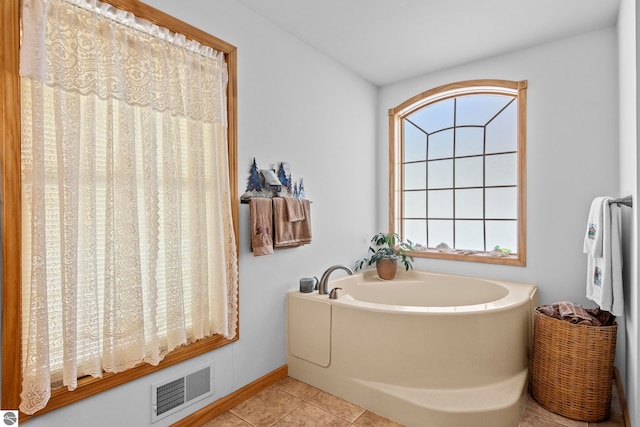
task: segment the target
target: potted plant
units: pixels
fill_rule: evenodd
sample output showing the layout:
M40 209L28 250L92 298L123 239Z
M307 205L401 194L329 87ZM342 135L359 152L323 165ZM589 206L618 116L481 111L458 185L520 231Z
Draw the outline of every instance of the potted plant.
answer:
M413 258L406 252L415 251L413 244L410 240L402 241L397 233L388 233L378 232L371 240L371 245L368 252L372 254L355 262L354 267L356 271L363 268L365 264L370 266L375 263L379 278L386 280L390 280L394 278L396 272L398 259L402 262L407 272L412 266Z

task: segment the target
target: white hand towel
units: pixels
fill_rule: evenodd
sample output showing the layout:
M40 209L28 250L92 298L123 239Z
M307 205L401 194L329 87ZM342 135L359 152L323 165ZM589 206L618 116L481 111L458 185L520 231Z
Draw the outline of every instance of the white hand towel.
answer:
M594 199L591 203L583 245L583 253L596 257L601 257L602 255L603 229L602 231L603 214L605 206L605 201L608 197L600 196Z
M624 304L622 290L622 260L621 256L619 222L618 218L619 214L617 207L608 205L612 197L605 197L602 203L601 221L597 231L601 234L602 242L602 251L601 256L595 256L586 251L588 268L586 294L587 298L599 305L602 310L608 311L617 316L622 315Z
M596 303L604 310L607 310L603 307L610 305L610 298L608 298L606 292L603 292L603 288L610 288L610 284L604 283L611 280L611 276L608 272L607 266L610 255L610 246L605 249L604 241L606 233L607 244L609 241L609 234L604 231L610 228L610 211L604 203L601 207L602 211L597 225L594 224L603 241L602 249L599 255L593 255L590 251L586 251L588 268L587 278L586 297Z

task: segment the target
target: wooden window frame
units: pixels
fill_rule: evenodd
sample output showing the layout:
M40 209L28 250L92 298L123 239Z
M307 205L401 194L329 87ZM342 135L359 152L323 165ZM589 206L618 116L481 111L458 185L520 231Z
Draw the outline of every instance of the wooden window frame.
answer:
M3 409L18 409L22 384L21 365L21 193L20 106L19 57L20 31L20 0L5 0L0 3L0 24L3 29L0 53L2 72L0 79L0 96L1 108L0 133L2 137L2 148L0 156L2 203L0 207L2 246L2 399L1 404ZM237 148L237 52L236 47L205 32L141 2L133 0L101 0L119 9L127 11L141 18L197 41L225 54L229 76L227 91L229 177L235 239L239 241L238 231ZM77 390L70 392L64 387L53 391L48 406L31 416L20 413L20 422L54 410L143 376L189 359L238 340L240 335L238 315L237 334L232 340L217 335L177 348L171 352L156 366L143 363L123 373L104 373L100 380L89 377L79 379Z
M391 233L397 233L404 238L401 219L402 205L401 192L403 188L402 163L402 120L412 113L430 103L462 95L468 90L470 94L483 93L497 93L490 88L506 89L516 91L518 103L517 157L518 173L517 183L518 195L517 213L518 217L518 248L516 254L503 257L495 257L485 253L467 255L456 253L449 253L430 250L410 252L410 255L416 257L519 266L526 266L526 91L528 84L526 80L516 81L489 79L465 81L443 85L429 90L410 98L394 108L389 109L389 229Z

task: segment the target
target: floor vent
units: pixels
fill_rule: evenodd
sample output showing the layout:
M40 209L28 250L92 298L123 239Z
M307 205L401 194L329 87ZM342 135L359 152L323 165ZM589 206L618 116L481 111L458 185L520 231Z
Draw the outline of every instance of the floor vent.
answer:
M212 363L180 377L172 378L152 385L152 423L172 414L214 393L213 372L213 363Z

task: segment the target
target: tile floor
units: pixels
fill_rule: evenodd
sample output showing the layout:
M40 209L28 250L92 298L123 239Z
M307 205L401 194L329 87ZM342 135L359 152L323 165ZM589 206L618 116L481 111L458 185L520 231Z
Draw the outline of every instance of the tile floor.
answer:
M401 425L382 417L351 403L292 378L287 377L205 424L201 427L305 427L402 427ZM614 385L610 419L599 423L590 423L571 420L549 412L544 409L529 396L526 410L519 427L624 427L624 422L617 393Z

